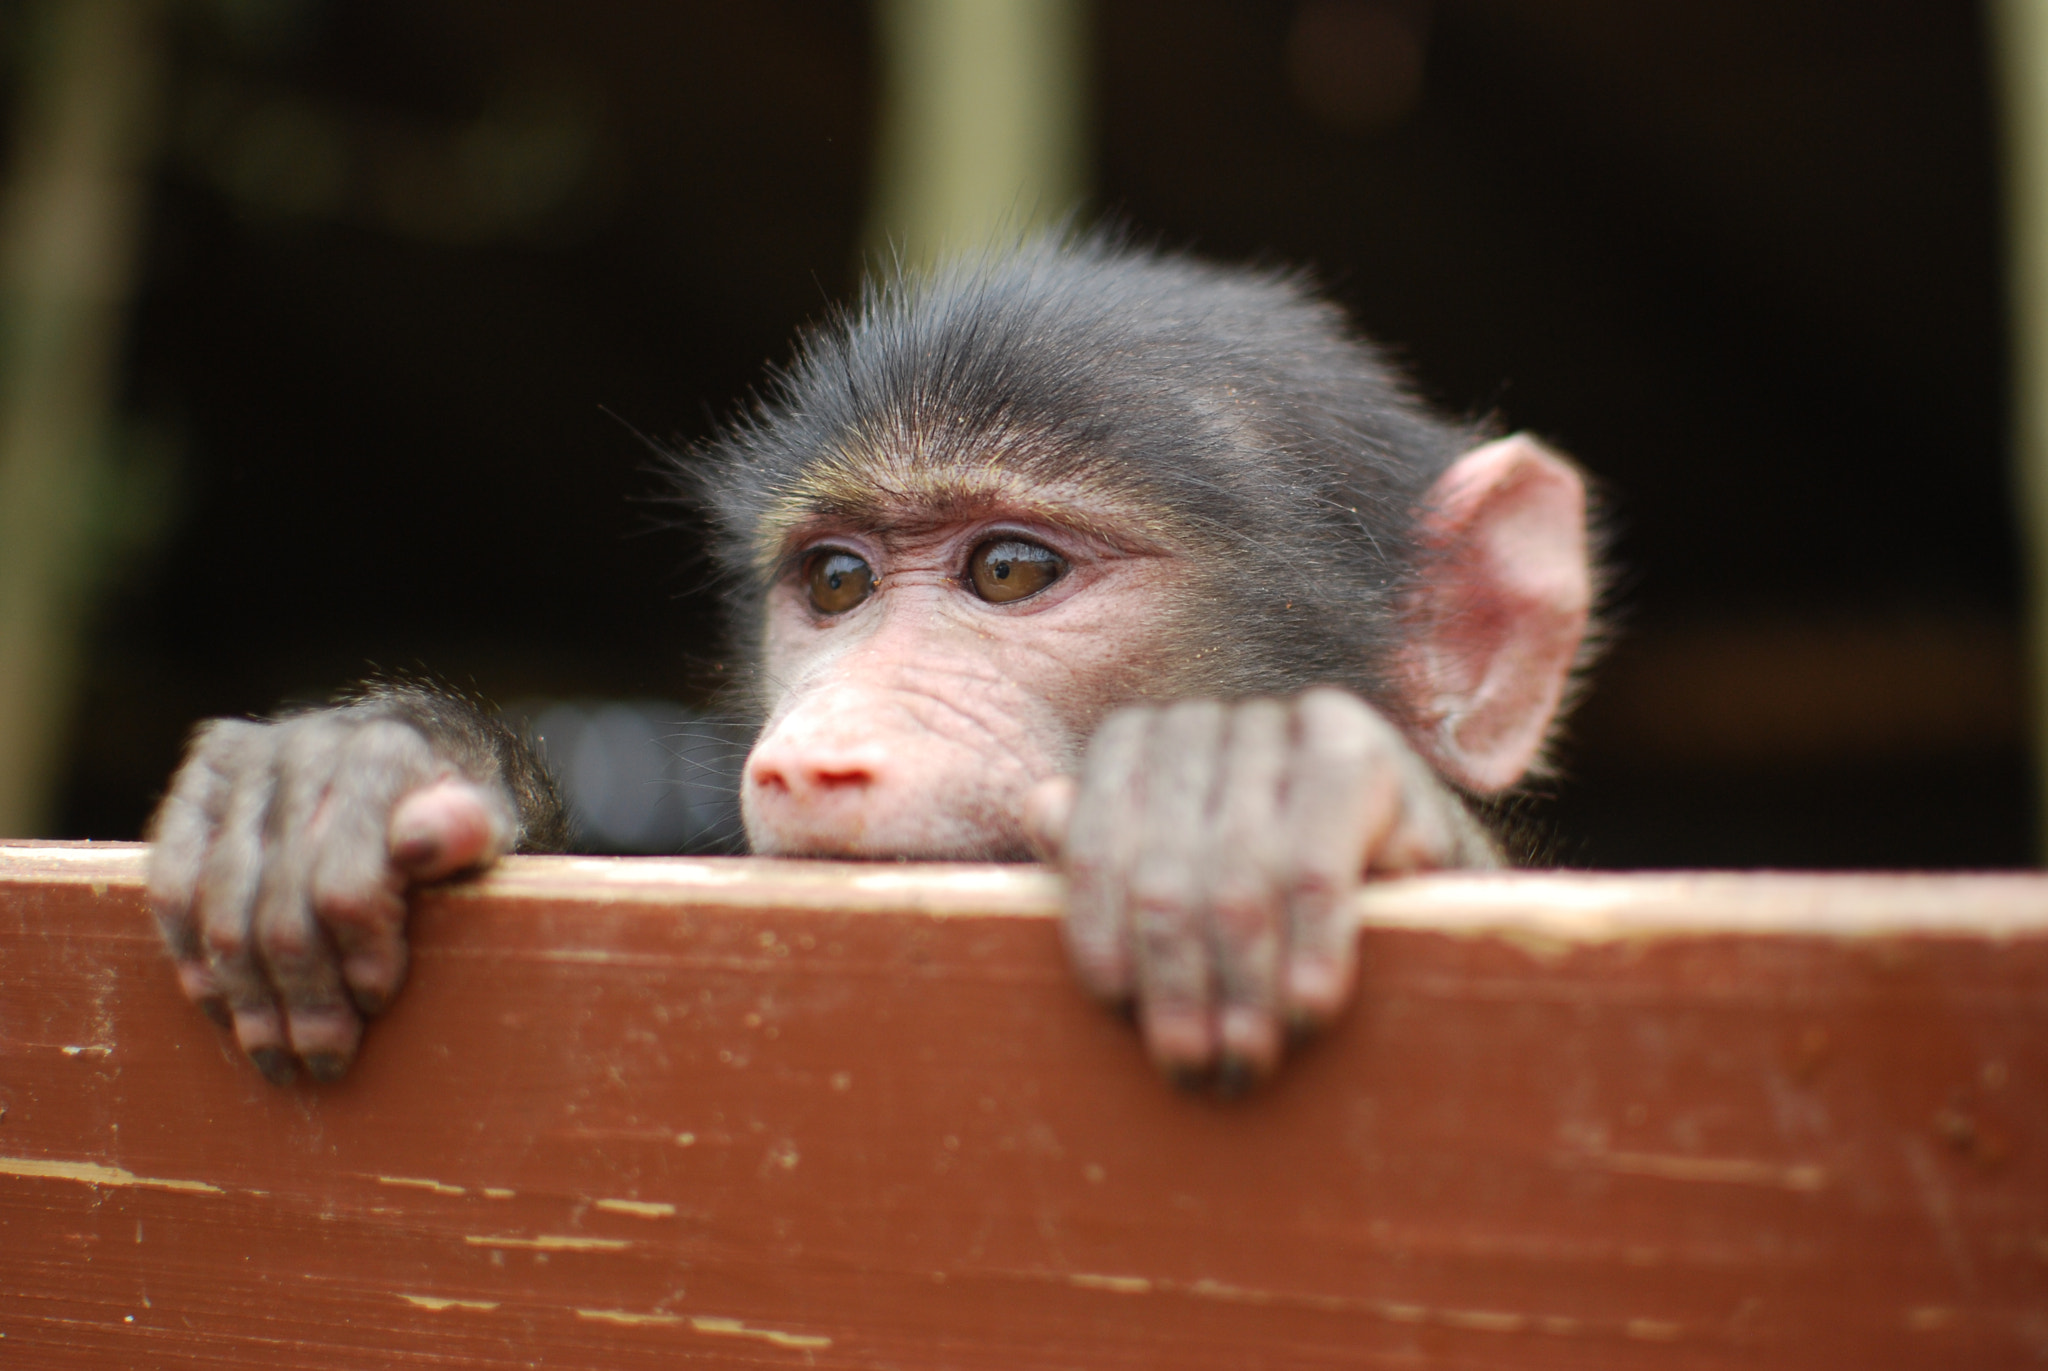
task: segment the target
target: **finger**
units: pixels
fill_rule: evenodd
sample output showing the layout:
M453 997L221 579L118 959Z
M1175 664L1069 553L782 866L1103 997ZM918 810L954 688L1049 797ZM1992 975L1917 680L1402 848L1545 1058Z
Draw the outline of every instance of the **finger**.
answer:
M414 881L431 881L492 862L509 850L517 824L498 792L460 777L448 777L406 794L391 812L387 842L392 864Z
M233 780L260 726L240 720L215 720L197 730L167 794L151 818L146 897L166 945L174 959L184 993L225 1027L229 1020L224 999L207 963L194 912L194 901L208 847L225 810Z
M1129 895L1141 1022L1154 1061L1178 1078L1200 1073L1212 1063L1216 1051L1215 1004L1217 988L1206 883L1211 832L1209 821L1224 734L1225 710L1218 701L1200 700L1176 703L1161 715L1148 740L1138 851L1132 870Z
M337 1080L355 1055L362 1023L346 998L335 948L316 923L309 890L312 867L329 834L336 784L354 728L332 716L313 715L287 724L278 751L276 790L266 825L267 856L255 906L253 933L258 958L282 1012L288 1045L318 1080Z
M1104 1000L1125 1001L1136 988L1125 901L1136 824L1133 818L1142 799L1141 766L1155 711L1133 708L1110 716L1090 744L1066 836L1062 862L1068 883L1068 913L1062 931L1082 985Z
M1071 776L1058 776L1039 783L1030 789L1024 798L1022 818L1027 841L1040 861L1057 862L1064 849L1079 793L1079 782Z
M1299 1023L1311 1026L1333 1016L1347 998L1356 969L1353 900L1368 852L1376 848L1398 818L1401 807L1401 741L1387 723L1356 698L1334 689L1309 690L1296 701L1286 810L1290 849L1287 880L1287 947L1283 988L1287 1011Z
M351 1000L364 1015L381 1012L402 985L408 960L404 936L406 875L393 863L391 833L407 795L431 790L441 769L424 737L407 725L394 721L376 721L360 727L349 742L326 801L325 830L309 883L312 909L340 958L340 976ZM442 831L431 836L438 856L452 836Z
M253 939L253 916L263 868L265 824L276 786L271 766L252 767L237 780L205 858L195 893L195 914L210 975L228 1007L239 1044L268 1079L280 1084L291 1079L292 1069L283 1022L272 989L258 961Z
M1228 1093L1244 1088L1277 1067L1283 1043L1279 982L1285 912L1282 889L1289 863L1282 797L1291 750L1287 708L1275 700L1254 700L1237 706L1229 716L1217 788L1216 838L1211 846L1211 908L1220 998L1217 1026L1220 1086Z
M1373 874L1383 875L1452 868L1467 869L1499 867L1504 862L1497 844L1467 806L1411 751L1403 755L1405 779L1400 817L1377 850L1367 852L1366 867Z

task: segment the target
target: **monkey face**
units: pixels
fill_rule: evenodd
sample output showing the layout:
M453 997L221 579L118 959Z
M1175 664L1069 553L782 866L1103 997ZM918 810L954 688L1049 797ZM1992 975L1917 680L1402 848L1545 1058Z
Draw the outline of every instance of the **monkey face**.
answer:
M1022 510L940 523L908 512L885 528L816 525L801 532L767 603L765 666L772 697L766 725L743 771L742 808L753 851L781 855L1004 860L1026 856L1021 800L1035 784L1072 769L1102 715L1168 674L1176 627L1190 598L1190 567L1173 553L1138 550Z

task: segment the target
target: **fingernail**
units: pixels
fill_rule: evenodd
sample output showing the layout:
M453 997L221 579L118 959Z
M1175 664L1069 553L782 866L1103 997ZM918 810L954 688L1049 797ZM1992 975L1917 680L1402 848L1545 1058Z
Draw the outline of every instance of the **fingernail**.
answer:
M1225 1099L1238 1099L1249 1093L1258 1080L1257 1073L1251 1064L1242 1057L1226 1056L1220 1062L1216 1072L1215 1090L1218 1096Z
M290 1056L283 1050L274 1046L252 1050L249 1056L260 1072L271 1084L280 1086L290 1084L296 1075Z
M415 867L431 865L439 860L441 853L441 844L437 835L430 833L417 833L399 837L393 845L393 858L400 866Z
M1340 972L1338 968L1320 960L1304 960L1293 963L1288 972L1288 990L1291 998L1297 1001L1320 1005L1332 1004L1340 995Z
M207 999L200 1002L200 1007L209 1019L218 1027L225 1029L232 1027L233 1020L230 1012L223 1001L219 999Z
M311 1054L304 1059L308 1072L319 1082L332 1083L341 1079L345 1074L350 1064L349 1059L338 1053L325 1052Z
M349 993L352 1001L359 1012L366 1017L372 1017L381 1013L388 1007L389 997L381 992L365 989L350 987Z

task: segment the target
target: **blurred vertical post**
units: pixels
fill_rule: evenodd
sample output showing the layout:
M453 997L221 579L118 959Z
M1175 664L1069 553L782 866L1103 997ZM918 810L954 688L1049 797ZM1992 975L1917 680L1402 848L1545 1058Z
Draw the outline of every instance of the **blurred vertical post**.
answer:
M2007 252L2008 306L2012 364L2011 428L2019 515L2027 560L2027 599L2032 667L2031 727L2035 750L2037 810L2042 827L2037 836L2037 856L2048 857L2048 0L1989 0L1987 37L2002 94Z
M899 253L908 264L927 264L949 253L978 250L1061 217L1079 205L1088 182L1087 0L877 0L876 21L883 78L875 180L865 244L869 253Z
M117 383L122 327L136 261L142 173L157 104L157 6L154 0L41 0L17 15L21 75L7 182L0 190L0 835L33 835L48 830L59 749L67 732L83 619L100 549L96 533Z

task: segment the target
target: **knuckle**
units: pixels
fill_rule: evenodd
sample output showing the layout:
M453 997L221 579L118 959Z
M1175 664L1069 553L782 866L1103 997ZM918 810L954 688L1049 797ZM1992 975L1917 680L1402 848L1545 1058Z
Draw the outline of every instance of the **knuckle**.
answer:
M1295 902L1334 902L1355 883L1356 876L1342 865L1333 853L1321 849L1298 854L1286 874L1285 886L1288 896Z
M1119 709L1110 714L1097 730L1087 750L1084 776L1099 783L1101 778L1118 773L1130 765L1160 714L1157 706L1137 705Z
M1273 931L1279 919L1279 902L1269 886L1220 888L1214 895L1211 903L1212 916L1220 934L1226 941L1237 944L1246 943Z
M1130 902L1142 921L1149 924L1162 922L1179 924L1190 918L1197 903L1197 893L1188 873L1180 863L1149 861L1141 864L1133 874L1128 889Z
M1402 746L1397 732L1383 716L1352 694L1329 688L1314 688L1297 699L1297 715L1305 748L1316 755L1376 761L1395 754Z
M213 774L227 776L245 768L251 761L264 759L275 736L273 725L243 719L217 718L203 722L194 729L179 776Z
M258 936L258 949L266 965L279 974L290 975L300 974L317 964L322 950L319 941L310 928L295 922L263 930Z
M395 921L402 912L402 903L388 890L381 887L366 888L360 885L317 882L310 893L311 905L321 922L338 930L361 933L377 931Z
M1163 716L1166 723L1178 729L1201 729L1219 725L1226 715L1226 707L1220 700L1198 697L1175 701L1165 708Z
M356 726L348 744L351 762L360 765L422 768L432 760L433 750L425 735L412 725L396 719L380 718L365 721Z
M217 926L209 926L202 932L201 943L205 954L213 963L232 964L245 958L248 952L248 943L246 931L240 928Z

